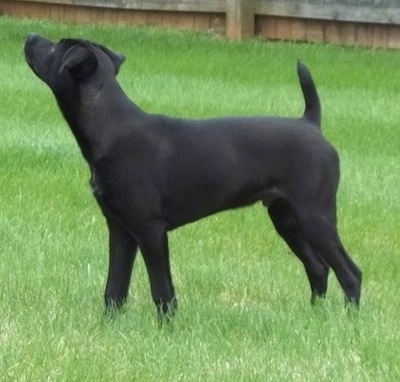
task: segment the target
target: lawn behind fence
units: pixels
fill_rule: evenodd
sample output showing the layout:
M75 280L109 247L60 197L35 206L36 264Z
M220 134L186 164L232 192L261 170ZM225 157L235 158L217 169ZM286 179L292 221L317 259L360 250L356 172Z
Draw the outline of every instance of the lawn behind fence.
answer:
M226 41L213 34L112 26L81 26L0 18L0 380L9 381L380 381L400 381L400 300L398 296L400 286L400 52L284 42ZM303 267L278 237L261 205L220 214L186 226L170 234L171 261L180 309L172 325L159 329L150 294L147 276L141 258L136 262L127 311L111 323L103 318L103 293L108 263L106 226L88 185L88 169L48 87L35 77L24 61L22 46L27 34L31 30L57 40L64 37L78 37L100 42L127 56L118 78L126 93L140 106L150 112L186 117L266 114L301 116L304 105L296 73L296 62L298 58L308 65L315 79L323 105L323 132L340 152L342 175L338 198L339 227L344 244L363 272L362 306L359 314L348 314L343 308L343 295L333 274L326 300L312 309L308 284Z

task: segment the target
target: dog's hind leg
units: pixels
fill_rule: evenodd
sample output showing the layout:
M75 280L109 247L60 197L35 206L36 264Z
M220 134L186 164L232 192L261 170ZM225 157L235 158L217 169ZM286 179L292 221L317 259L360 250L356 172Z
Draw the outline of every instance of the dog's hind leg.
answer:
M346 252L341 242L337 231L336 222L336 218L330 213L318 206L313 205L306 209L297 212L299 223L305 236L310 243L318 252L334 272L346 296L346 305L349 303L359 304L361 292L361 283L362 275L360 270Z
M139 246L143 256L148 273L151 289L152 297L160 317L161 318L170 316L174 314L177 308L177 302L173 285L170 267L169 258L168 239L166 230L156 224L154 224L141 233L138 238L139 242Z
M111 311L115 308L121 308L127 298L132 270L137 250L137 244L133 237L117 222L108 220L107 222L109 231L109 249L110 251L108 276L105 293L105 303L107 311Z
M329 268L327 264L311 246L305 238L298 223L295 213L289 202L283 199L278 199L269 205L268 212L271 219L278 234L282 237L293 252L302 262L305 268L311 288L311 303L314 304L318 298L325 297L327 287Z

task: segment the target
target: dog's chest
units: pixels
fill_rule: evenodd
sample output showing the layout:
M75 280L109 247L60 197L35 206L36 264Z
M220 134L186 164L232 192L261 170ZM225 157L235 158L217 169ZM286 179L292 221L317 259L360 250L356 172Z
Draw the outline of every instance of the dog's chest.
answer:
M90 184L92 191L93 195L97 198L100 198L102 195L103 194L101 185L99 181L99 178L95 170L96 169L91 168L91 173Z

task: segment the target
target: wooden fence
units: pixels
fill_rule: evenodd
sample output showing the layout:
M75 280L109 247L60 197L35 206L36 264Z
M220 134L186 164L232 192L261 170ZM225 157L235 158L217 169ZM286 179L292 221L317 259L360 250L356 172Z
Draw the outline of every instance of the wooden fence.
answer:
M225 33L228 38L246 38L254 36L265 39L280 39L323 42L389 48L400 48L400 0L217 0L0 0L0 14L21 17L40 18L79 23L113 23L133 25L160 25L168 27L189 28L204 30L213 30L220 34Z

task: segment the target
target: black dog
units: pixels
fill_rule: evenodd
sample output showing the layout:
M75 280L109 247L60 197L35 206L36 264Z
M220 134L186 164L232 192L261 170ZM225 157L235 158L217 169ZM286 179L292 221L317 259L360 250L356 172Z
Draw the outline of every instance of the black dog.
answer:
M160 314L173 313L177 306L169 263L167 231L223 210L245 206L260 201L265 205L277 231L303 263L311 286L312 301L326 294L329 267L333 269L346 296L346 302L359 304L361 288L361 272L347 254L338 236L336 216L336 195L339 178L339 160L336 151L323 137L320 130L321 115L318 94L308 69L298 62L298 74L306 105L304 115L300 118L260 117L221 118L202 120L180 119L146 113L131 101L122 90L115 78L125 57L97 44L77 39L64 39L56 43L31 33L25 44L26 60L37 76L51 88L90 168L92 189L108 224L110 252L108 280L105 292L105 302L108 309L121 306L127 298L129 284L137 247L141 250L148 272L153 300Z

